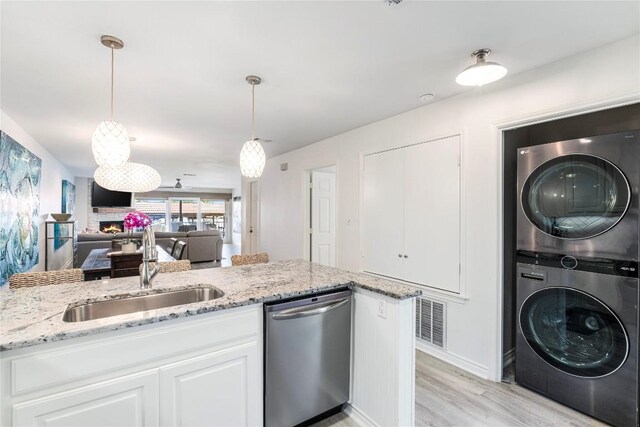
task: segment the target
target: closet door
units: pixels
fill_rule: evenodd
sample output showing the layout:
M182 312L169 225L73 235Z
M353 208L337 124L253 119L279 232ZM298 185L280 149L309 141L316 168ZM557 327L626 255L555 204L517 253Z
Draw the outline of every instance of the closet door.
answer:
M412 282L456 293L460 291L459 281L460 243L460 170L458 162L460 151L460 136L454 136L404 148L404 246L403 259L405 264L402 279Z
M403 241L404 237L403 226L403 189L404 185L403 170L404 156L402 150L398 149L369 155L364 158L363 219L363 271L391 277L400 277L403 264Z

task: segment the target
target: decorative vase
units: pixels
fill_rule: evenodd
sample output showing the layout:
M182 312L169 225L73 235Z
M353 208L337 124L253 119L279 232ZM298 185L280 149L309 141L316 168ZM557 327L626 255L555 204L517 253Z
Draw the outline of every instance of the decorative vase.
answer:
M131 253L135 253L137 248L135 242L130 242L128 243L123 243L122 246L122 253L130 254Z

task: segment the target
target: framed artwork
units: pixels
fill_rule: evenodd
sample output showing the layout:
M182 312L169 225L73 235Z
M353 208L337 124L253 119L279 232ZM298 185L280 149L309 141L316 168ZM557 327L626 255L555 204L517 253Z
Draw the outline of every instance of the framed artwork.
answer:
M69 213L75 216L75 195L76 189L74 184L66 180L62 180L62 192L61 213Z
M42 160L1 130L0 132L0 287L6 285L10 276L16 273L25 272L37 264L39 260L38 234L39 230L40 188Z

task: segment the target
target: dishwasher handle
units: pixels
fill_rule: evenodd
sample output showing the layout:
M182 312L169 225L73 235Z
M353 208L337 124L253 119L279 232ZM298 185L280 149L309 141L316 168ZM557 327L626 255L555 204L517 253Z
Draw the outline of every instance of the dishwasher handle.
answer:
M310 307L319 307L315 308L308 309L309 306L303 307L306 309L299 308L295 308L279 311L271 317L275 320L281 320L312 316L314 315L326 313L327 312L338 308L348 303L351 298L346 298L336 302L330 301L333 303L328 305L325 303L317 304Z

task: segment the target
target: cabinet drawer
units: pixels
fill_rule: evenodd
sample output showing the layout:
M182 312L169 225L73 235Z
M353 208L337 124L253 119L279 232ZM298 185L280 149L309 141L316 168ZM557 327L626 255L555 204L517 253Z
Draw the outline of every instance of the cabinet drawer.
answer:
M129 367L148 363L152 364L171 357L190 352L213 347L234 341L255 340L259 335L261 306L253 306L206 314L149 325L122 331L117 331L55 343L40 345L44 349L30 351L23 355L15 355L10 351L3 355L2 376L10 379L11 395L17 395L63 384Z

